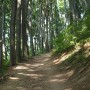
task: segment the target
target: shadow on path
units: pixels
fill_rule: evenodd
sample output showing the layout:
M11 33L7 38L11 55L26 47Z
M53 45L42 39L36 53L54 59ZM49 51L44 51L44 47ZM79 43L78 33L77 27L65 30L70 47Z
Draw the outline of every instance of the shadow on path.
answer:
M71 77L74 72L73 70L69 70L68 72L68 70L64 71L65 70L63 66L61 66L58 68L50 63L52 62L50 53L46 53L48 54L44 54L40 56L36 56L32 59L27 62L23 63L21 63L17 66L13 67L14 68L9 69L9 74L10 74L9 78L4 81L0 83L0 90L76 90L72 88L72 85L70 81L69 83L69 78Z

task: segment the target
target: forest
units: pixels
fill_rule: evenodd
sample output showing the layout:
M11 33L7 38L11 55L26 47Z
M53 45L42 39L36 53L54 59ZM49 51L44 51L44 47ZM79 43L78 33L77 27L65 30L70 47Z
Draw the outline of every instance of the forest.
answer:
M90 0L0 0L0 90L90 90Z

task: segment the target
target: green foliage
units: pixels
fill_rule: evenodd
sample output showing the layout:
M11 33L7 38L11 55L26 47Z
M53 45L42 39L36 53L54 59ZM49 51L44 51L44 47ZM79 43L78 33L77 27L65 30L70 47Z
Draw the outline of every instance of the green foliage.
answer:
M78 23L76 25L74 21L73 23L75 24L69 26L64 30L61 31L59 35L55 40L55 46L56 52L63 52L61 51L65 50L73 45L77 45L75 44L78 43L84 44L84 40L85 41L90 38L90 13L89 13L85 15L81 21L78 21Z
M83 19L82 22L79 22L77 28L76 26L74 27L76 31L76 36L78 39L78 41L88 39L86 38L90 38L90 14L86 15Z
M7 69L7 68L10 64L10 60L9 59L7 60L3 60L3 68L6 69Z
M67 48L68 48L73 45L75 45L77 38L78 37L75 37L72 33L71 35L71 30L72 26L70 26L65 30L61 31L59 35L55 40L55 45L56 51L61 52Z
M4 67L0 68L0 74L1 76L5 73L8 68L10 64L10 60L9 59L7 60L3 60L3 66Z

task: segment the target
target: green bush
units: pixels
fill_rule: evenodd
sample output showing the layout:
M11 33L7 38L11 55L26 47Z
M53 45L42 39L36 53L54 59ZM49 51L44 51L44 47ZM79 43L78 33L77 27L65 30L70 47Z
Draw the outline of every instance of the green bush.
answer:
M79 22L76 29L76 26L74 26L76 34L77 39L78 37L78 42L82 40L84 40L88 38L90 38L90 13L86 14L82 20L82 21Z
M55 40L55 45L56 51L60 52L64 50L73 45L75 45L77 38L77 36L76 38L74 34L71 34L72 26L67 26L69 27L65 30L61 31L59 35Z

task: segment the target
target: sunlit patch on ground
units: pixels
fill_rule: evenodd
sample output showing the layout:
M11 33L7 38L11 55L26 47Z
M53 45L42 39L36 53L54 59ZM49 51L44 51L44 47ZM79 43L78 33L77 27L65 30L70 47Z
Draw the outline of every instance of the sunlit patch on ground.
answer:
M72 88L66 88L68 89L63 89L66 90L72 90Z
M32 64L25 64L26 66L30 66Z
M30 66L37 67L45 65L41 63L42 64L36 63L38 64L34 64Z
M45 59L42 61L48 61L50 59Z
M84 47L87 48L89 47L90 49L90 42L88 42L84 44Z
M21 78L15 77L9 77L10 80L19 80Z
M52 77L55 78L68 78L74 74L74 70L71 70L66 73L53 75Z
M56 78L62 77L62 74L59 74L57 75L52 76Z
M67 75L69 77L70 77L74 74L74 70L72 70L68 72Z
M21 70L20 69L24 70L28 69L28 67L22 66L18 66L13 69L17 70Z
M33 69L28 69L27 71L32 72L36 71Z
M51 82L61 82L63 83L67 80L65 79L52 79L48 81Z
M42 77L44 75L40 74L32 74L31 72L31 74L19 73L18 74L20 75L33 77Z
M66 60L68 58L72 55L80 50L80 47L76 48L74 51L70 52L66 53L68 54L64 53L62 55L61 54L59 58L53 61L53 64L59 64Z
M90 42L86 42L88 43L85 43L82 47L84 55L86 58L90 56Z

